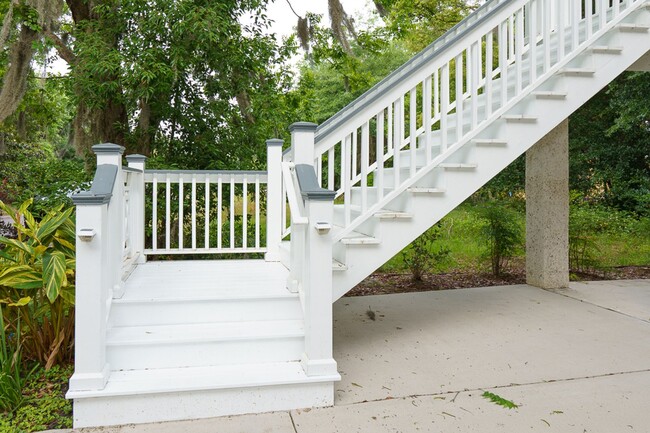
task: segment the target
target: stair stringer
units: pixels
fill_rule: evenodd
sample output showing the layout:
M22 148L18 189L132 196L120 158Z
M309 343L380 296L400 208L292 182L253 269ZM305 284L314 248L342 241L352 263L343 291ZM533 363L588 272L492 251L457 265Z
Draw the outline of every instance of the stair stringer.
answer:
M333 273L333 302L338 299L427 230L500 172L612 81L650 51L650 40L648 33L622 32L617 25L608 31L565 62L565 66L591 68L596 72L590 77L575 76L557 71L539 84L529 88L523 97L504 114L515 115L537 116L537 123L511 123L501 117L484 126L474 138L483 139L504 139L509 143L503 147L482 147L473 145L470 139L456 153L463 156L464 161L479 163L474 172L458 171L445 171L443 186L445 193L437 196L413 196L404 185L399 195L407 204L403 210L412 214L412 219L407 223L387 220L375 222L376 230L373 236L380 239L380 243L375 245L344 245L339 242L334 245L334 257L348 268L344 271ZM624 19L624 23L650 25L650 12L646 4L634 11ZM566 92L566 98L562 100L535 97L534 91L557 91ZM620 54L600 53L590 48L606 45L624 47ZM427 184L430 173L418 181L418 186L442 186ZM440 168L433 168L432 173L438 172Z

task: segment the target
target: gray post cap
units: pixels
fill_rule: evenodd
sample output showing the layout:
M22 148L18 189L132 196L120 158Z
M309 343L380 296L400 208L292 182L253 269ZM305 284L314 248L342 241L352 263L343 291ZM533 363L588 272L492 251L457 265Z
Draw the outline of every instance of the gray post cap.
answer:
M296 174L301 192L302 197L307 200L332 201L334 200L336 193L333 191L320 187L317 180L315 171L313 165L303 164L297 164L295 167Z
M99 205L109 203L111 198L113 189L117 175L117 166L109 164L98 165L90 190L81 192L72 196L71 199L75 205Z
M289 131L292 132L315 132L318 127L319 126L315 123L307 122L296 122L289 126Z
M271 147L278 146L282 147L284 143L284 140L278 139L270 139L266 141L266 143L267 147Z
M92 146L92 150L96 155L101 154L124 154L125 148L116 144L110 143L103 143Z
M126 159L128 163L135 163L144 162L148 159L146 156L138 154L136 154L126 155Z

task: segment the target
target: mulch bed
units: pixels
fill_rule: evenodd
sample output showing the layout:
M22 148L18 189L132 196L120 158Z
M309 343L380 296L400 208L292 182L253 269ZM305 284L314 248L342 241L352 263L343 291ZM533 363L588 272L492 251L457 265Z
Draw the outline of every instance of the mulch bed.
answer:
M468 272L456 272L425 275L422 281L414 281L409 273L389 273L377 272L372 274L350 291L346 296L360 296L456 289L521 284L525 284L525 270L523 266L509 268L503 275L496 277L490 273L478 271ZM572 280L592 280L639 279L650 279L650 266L626 266L602 270L572 272Z

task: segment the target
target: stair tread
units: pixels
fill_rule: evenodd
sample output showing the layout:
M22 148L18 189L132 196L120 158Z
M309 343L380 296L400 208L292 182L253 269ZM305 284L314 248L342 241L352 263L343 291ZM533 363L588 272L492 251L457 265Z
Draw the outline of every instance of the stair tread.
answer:
M381 219L409 219L413 217L412 213L398 211L388 210L382 210L375 213L375 216Z
M600 53L620 53L625 49L621 46L612 46L602 45L600 46L592 46L591 49L593 52Z
M69 391L66 398L84 398L164 393L169 392L179 392L269 386L288 384L313 383L336 381L340 380L340 375L320 376L307 376L299 362L278 362L258 364L208 366L119 371L112 372L106 386L103 390L91 391Z
M597 70L589 68L570 67L566 67L568 68L563 68L559 70L559 73L564 74L595 74Z
M538 97L554 98L561 99L565 98L568 94L567 92L557 91L536 91L532 94Z
M341 243L349 245L375 245L380 243L379 239L357 232L353 232L352 234L347 235L341 239Z
M128 345L141 345L165 343L187 343L213 341L232 341L252 339L283 337L300 337L304 335L303 320L271 320L269 321L239 322L224 322L193 324L114 327L107 332L107 345L111 346Z
M471 163L442 163L438 165L440 166L438 167L447 168L477 168L479 164Z
M507 145L507 141L502 139L475 139L471 141L478 145L491 145L500 146Z
M419 187L409 187L408 191L415 194L444 194L447 190L439 188Z
M137 266L125 284L125 292L122 298L113 301L117 303L139 302L157 300L162 301L167 300L232 299L276 297L291 296L286 289L287 269L280 263L261 260L190 260L186 261L172 261L148 262ZM258 282L264 280L264 285Z

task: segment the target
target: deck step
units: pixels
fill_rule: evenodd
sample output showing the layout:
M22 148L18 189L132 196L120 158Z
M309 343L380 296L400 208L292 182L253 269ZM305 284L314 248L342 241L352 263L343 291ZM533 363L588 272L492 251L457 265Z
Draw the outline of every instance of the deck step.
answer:
M446 170L472 170L477 168L479 164L471 163L442 163L438 166Z
M624 23L622 23L618 25L618 29L622 32L631 33L644 33L649 31L650 30L650 26L642 24Z
M154 294L147 298L131 299L114 299L111 314L111 325L118 327L212 323L266 320L284 320L301 319L303 316L298 295L290 293L285 289L283 294L256 295L252 296L243 291L238 297L233 295L226 297L222 296L190 294L185 295L181 289L175 296L158 297Z
M428 195L442 195L446 193L445 189L438 188L416 187L410 187L412 188L408 188L408 192L413 193L411 194Z
M359 233L355 232L341 239L341 243L345 245L378 245L382 242L379 239Z
M564 68L559 70L559 74L567 76L576 77L591 77L597 72L593 69L587 68Z
M502 147L507 146L507 142L506 140L496 139L475 139L471 141L477 146L482 147Z
M596 54L621 54L623 50L623 47L617 46L593 46L591 49L592 52Z
M533 94L537 99L554 100L562 100L566 99L567 95L567 92L547 91L535 91L537 92L533 92Z
M502 117L506 122L511 123L536 123L538 119L537 117L533 116L529 116L517 114L512 114L514 115L503 115Z
M77 428L81 427L196 419L237 414L297 409L317 404L326 405L326 397L331 391L332 383L340 380L340 374L307 376L299 362L282 362L183 368L154 369L112 372L104 389L89 391L69 391L66 397L75 399L74 423Z
M121 327L111 328L107 333L107 358L112 370L128 370L187 367L268 362L278 362L298 360L304 350L304 328L302 320L274 320L272 321L236 322L197 324Z

